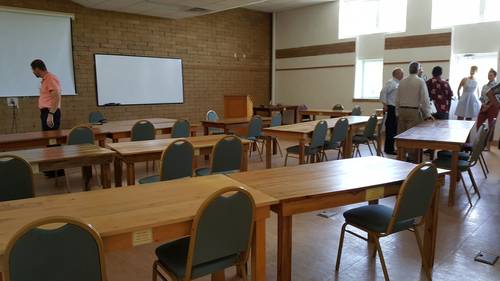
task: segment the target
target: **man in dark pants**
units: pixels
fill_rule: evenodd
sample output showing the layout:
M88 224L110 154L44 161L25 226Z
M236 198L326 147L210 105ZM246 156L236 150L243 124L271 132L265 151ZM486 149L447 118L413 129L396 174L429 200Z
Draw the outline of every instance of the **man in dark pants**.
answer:
M385 135L384 152L387 154L395 155L394 142L394 138L397 133L397 120L395 106L397 89L399 85L399 81L403 78L404 74L401 68L397 68L393 70L392 75L393 78L387 81L380 93L380 100L384 106L384 113L386 114L385 127Z

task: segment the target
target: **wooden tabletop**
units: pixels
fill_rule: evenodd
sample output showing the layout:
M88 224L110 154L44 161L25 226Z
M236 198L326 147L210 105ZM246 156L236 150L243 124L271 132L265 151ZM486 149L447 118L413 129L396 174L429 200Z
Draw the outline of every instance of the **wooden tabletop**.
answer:
M369 157L355 158L317 163L313 164L254 171L231 174L230 177L236 180L261 191L281 201L331 193L350 192L376 186L387 184L396 183L404 181L409 173L416 165L411 163L374 156ZM439 173L447 173L448 171L440 169Z
M425 121L410 129L400 134L395 137L396 140L412 140L417 141L442 142L460 144L467 142L467 139L471 130L475 124L475 121L453 120L437 120L433 121Z
M102 125L117 126L127 126L131 127L136 123L139 121L143 120L147 120L154 124L165 123L173 123L177 120L176 119L164 118L143 118L145 119L140 119L122 120L112 121L108 121Z
M192 220L204 200L216 191L228 186L240 186L246 188L254 197L257 207L267 206L277 203L277 200L257 190L248 187L243 184L222 175L207 176L176 180L123 188L119 188L87 192L48 196L5 202L0 202L0 255L4 254L6 245L16 231L28 223L34 220L50 216L68 216L78 218L95 227L103 239L109 236Z
M0 144L7 143L23 141L29 141L43 139L50 139L65 138L68 134L70 130L55 130L51 131L40 131L20 133L4 134L0 135Z
M229 125L238 124L242 124L249 123L251 120L251 118L243 117L241 118L226 118L220 119L216 121L212 121L206 120L200 121L204 124L224 124ZM271 121L272 118L270 117L261 117L262 121L267 122Z
M121 155L129 155L145 153L155 153L163 151L169 144L181 138L171 138L167 139L161 139L142 141L110 143L106 146L115 151ZM184 138L190 142L196 150L197 149L213 147L217 141L228 135L207 135L205 136L199 136ZM251 142L242 138L242 142L245 144L249 144Z
M305 109L300 111L301 114L322 114L326 115L331 114L337 114L348 115L352 114L352 110L342 110L324 109Z
M340 118L328 118L330 119L325 119L306 122L302 122L300 123L280 126L265 128L262 130L265 132L272 132L274 131L279 132L302 133L312 133L317 123L321 121L326 121L328 125L328 128L333 128L337 122ZM370 116L346 116L341 118L347 119L350 125L354 125L358 124L365 123L369 120ZM378 118L381 119L381 117Z

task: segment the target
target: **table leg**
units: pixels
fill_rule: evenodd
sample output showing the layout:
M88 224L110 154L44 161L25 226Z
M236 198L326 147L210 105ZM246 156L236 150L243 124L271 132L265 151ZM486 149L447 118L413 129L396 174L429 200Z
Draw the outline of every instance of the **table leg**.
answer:
M105 139L99 139L98 142L99 146L101 147L105 147Z
M243 151L241 167L241 171L248 171L248 161L249 153L248 148L249 150L249 146L250 145L247 144L243 145Z
M114 173L115 183L115 187L121 187L122 185L122 160L116 157L115 156L114 163Z
M253 237L252 244L251 259L252 281L258 281L265 280L266 276L266 249L265 251L266 224L265 219L255 221Z
M277 138L272 138L272 147L273 151L272 149L273 153L271 154L276 155L277 153Z
M204 135L208 135L209 134L209 130L208 126L203 125L205 126L203 126L204 131Z
M343 155L343 159L352 158L352 141L354 129L352 126L349 126L347 137L345 141L344 140Z
M372 235L373 234L368 233L368 248L372 256L375 257L376 255L376 243L375 245L376 236ZM377 205L379 202L379 200L372 200L368 201L369 205Z
M271 136L267 136L265 137L266 149L266 156L265 154L266 160L266 169L268 169L272 168L272 150L271 146L272 138Z
M111 174L110 163L103 163L105 164L101 164L101 181L104 189L105 188L110 188L111 186Z
M292 250L292 216L283 216L282 214L278 214L278 235L277 274L277 281L290 281L291 279Z
M433 268L435 255L438 220L438 212L439 202L440 188L443 183L442 177L437 182L431 205L425 217L425 224L423 246L423 258L429 268L429 270Z
M84 180L84 189L85 191L89 191L90 189L90 181L92 177L92 166L84 166L81 168L82 172L82 176Z
M299 142L299 164L305 164L305 144L306 140L302 139Z
M130 186L135 184L135 168L134 163L127 163L127 185Z
M448 202L448 206L453 206L455 202L455 193L457 185L458 175L458 153L460 153L456 150L452 152L451 164L450 181L450 185Z

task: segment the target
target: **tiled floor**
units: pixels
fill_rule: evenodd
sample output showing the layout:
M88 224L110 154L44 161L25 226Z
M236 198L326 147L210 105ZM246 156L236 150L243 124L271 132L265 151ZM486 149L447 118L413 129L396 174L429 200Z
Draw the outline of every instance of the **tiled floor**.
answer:
M489 179L485 179L479 167L474 168L475 177L479 184L482 197L479 201L474 196L475 207L469 208L463 189L459 184L457 191L457 205L452 208L447 206L448 183L442 188L440 207L436 265L433 274L434 280L500 280L500 262L493 266L474 262L474 255L482 249L500 255L500 151L493 147L491 152L484 153L490 168ZM328 219L317 216L316 212L294 216L293 249L293 280L310 281L339 280L383 280L383 275L378 260L368 257L367 247L365 242L352 236L347 235L340 272L335 274L334 267L338 245L340 229L343 222L342 212L354 206L334 209L336 215ZM405 232L382 239L382 244L391 280L401 281L426 280L420 269L420 259L413 234ZM157 245L146 245L126 251L115 252L107 254L107 270L110 281L151 280L151 267L154 257L154 250ZM267 280L276 280L276 216L272 215L267 224ZM64 179L60 180L60 188L54 188L54 180L48 180L38 175L36 179L37 193L41 195L64 192ZM81 189L82 183L79 177L79 169L70 170L72 189L75 193ZM250 169L262 169L264 165L255 154L250 161ZM145 165L137 165L137 178L146 174ZM226 271L227 280L238 280L232 268ZM278 155L273 158L274 167L283 165L283 159ZM384 199L381 204L393 204L394 199ZM282 142L282 148L293 144ZM291 159L289 163L296 164L296 159ZM209 280L208 277L199 280ZM367 151L362 152L367 155Z

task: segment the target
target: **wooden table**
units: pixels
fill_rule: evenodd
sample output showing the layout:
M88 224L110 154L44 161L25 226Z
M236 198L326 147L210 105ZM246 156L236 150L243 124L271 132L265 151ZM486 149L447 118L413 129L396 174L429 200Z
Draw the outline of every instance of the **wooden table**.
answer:
M398 194L401 185L415 165L410 163L374 156L366 157L324 162L312 164L266 170L259 170L228 175L232 178L267 194L279 200L279 204L272 206L272 210L278 214L278 265L278 281L291 280L292 236L292 215L326 209L368 201L376 204L378 199ZM427 215L424 236L424 257L431 268L434 263L439 199L439 188L443 183L443 176L441 176L432 203L431 208ZM440 174L445 174L447 170L439 170Z
M464 143L466 143L470 132L475 124L475 121L451 120L437 120L435 121L426 121L396 136L395 139L398 155L398 159L402 160L406 160L406 150L411 149L422 150L422 149L445 150L452 151L450 181L450 185L448 202L449 206L454 206L455 194L458 178L458 154L461 150Z
M316 120L316 116L320 115L327 116L331 118L335 118L339 117L348 116L352 114L352 110L342 110L322 109L305 109L307 110L302 110L298 113L300 113L300 121L302 122L304 116L312 116L312 120Z
M194 216L204 200L213 193L227 186L241 186L247 189L253 196L257 205L251 255L252 273L253 280L265 280L265 225L265 221L270 215L270 205L277 203L275 199L257 190L248 187L223 175L208 176L156 183L123 189L109 189L90 192L48 196L0 203L0 253L1 259L0 266L4 265L3 259L6 245L16 231L34 220L50 216L67 216L76 218L92 225L100 235L103 241L105 251L123 250L147 243L170 241L189 235Z
M305 164L305 157L304 153L306 144L310 139L316 125L320 120L313 121L305 122L295 124L266 128L262 129L266 137L266 168L271 168L271 141L272 137L275 137L297 141L300 147L299 152L299 164ZM346 140L343 145L343 158L352 158L352 139L358 130L366 125L370 117L368 116L345 116L349 123L349 131ZM381 155L381 143L380 132L382 117L378 117L378 123L377 155ZM322 121L326 121L329 129L332 129L340 118L332 118L330 119L323 119Z
M273 112L280 112L282 116L283 120L285 117L284 112L287 111L293 111L293 123L295 123L299 122L298 105L262 105L260 106L254 106L253 109L253 115L259 115L259 112L264 112L267 116L271 117Z
M243 118L228 118L220 119L216 121L212 121L206 120L201 121L204 131L204 135L209 135L209 128L216 128L223 129L225 134L229 134L230 130L236 128L247 128L252 118L241 117ZM261 117L264 125L270 125L271 117Z
M135 169L134 164L137 162L141 162L161 159L162 153L167 146L178 139L174 139L161 139L145 141L126 142L107 144L109 148L117 153L115 160L114 170L115 174L115 186L121 186L122 180L122 163L125 162L127 169L127 185L135 185ZM186 138L193 146L195 150L195 156L200 155L210 155L215 144L226 135L210 135L206 136L198 136ZM242 153L242 171L248 171L248 152L250 141L246 140L242 140L244 148ZM193 163L193 167L195 167L195 163Z
M107 188L111 187L110 173L110 165L114 158L115 152L96 145L87 144L83 145L67 145L52 147L41 148L25 150L19 150L0 153L0 156L7 155L15 155L23 158L31 164L33 172L36 173L61 169L97 165L101 165L101 175L103 187Z

